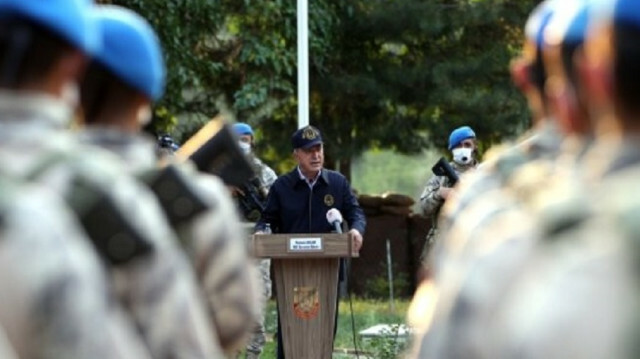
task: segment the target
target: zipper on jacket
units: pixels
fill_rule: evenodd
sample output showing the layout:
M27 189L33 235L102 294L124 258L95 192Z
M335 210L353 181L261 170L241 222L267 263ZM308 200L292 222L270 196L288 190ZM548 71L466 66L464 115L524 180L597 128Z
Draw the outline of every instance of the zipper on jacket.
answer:
M308 212L309 216L308 218L309 222L308 227L309 225L308 232L309 233L311 233L312 227L312 203L313 187L315 187L316 186L312 186L308 188L310 189L308 201Z

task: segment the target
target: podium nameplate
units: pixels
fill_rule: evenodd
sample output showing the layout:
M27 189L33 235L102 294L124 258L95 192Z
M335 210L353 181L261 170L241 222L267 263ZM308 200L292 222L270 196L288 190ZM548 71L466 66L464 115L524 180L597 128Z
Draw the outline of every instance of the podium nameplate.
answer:
M290 238L289 241L288 252L323 252L323 247L322 238L318 237L308 237L306 238Z
M352 252L351 240L348 234L331 233L313 234L296 233L294 234L258 234L252 235L251 252L255 257L262 258L329 258L352 257L358 257L358 252Z

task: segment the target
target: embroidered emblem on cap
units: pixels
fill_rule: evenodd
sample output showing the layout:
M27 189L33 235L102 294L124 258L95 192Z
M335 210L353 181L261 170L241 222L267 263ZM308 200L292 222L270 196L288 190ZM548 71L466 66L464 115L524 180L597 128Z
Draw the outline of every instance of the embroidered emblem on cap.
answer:
M303 132L302 134L302 138L309 140L314 140L318 135L318 134L315 129L311 127L307 127Z

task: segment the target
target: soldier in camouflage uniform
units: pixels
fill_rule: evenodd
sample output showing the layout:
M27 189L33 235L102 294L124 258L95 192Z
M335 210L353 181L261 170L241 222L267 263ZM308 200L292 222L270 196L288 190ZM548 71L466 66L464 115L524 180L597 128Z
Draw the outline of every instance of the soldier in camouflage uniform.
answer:
M635 134L629 130L615 134L622 142L614 142L606 139L612 128L629 129L619 114L639 113L633 100L640 92L617 82L620 78L601 69L589 81L614 79L614 85L625 87L612 92L618 94L628 93L627 101L619 97L615 103L597 96L606 94L600 91L590 94L590 101L584 101L585 88L575 88L582 106L586 103L592 104L593 116L607 114L612 108L617 116L597 118L598 122L614 120L620 123L599 136L596 146L578 146L579 151L564 151L555 163L540 161L530 162L516 169L508 189L517 195L513 205L525 210L519 218L513 215L519 213L511 208L494 217L475 233L474 241L482 245L483 254L464 258L474 270L463 274L463 283L455 297L447 297L452 307L445 325L440 325L439 336L431 335L431 341L422 343L420 357L471 356L493 358L520 356L535 358L595 358L628 356L628 329L637 329L637 324L629 321L638 319L634 295L638 292L636 258L629 254L637 253L637 222L634 218L640 206L637 200L628 194L636 187L638 174L634 158L639 158ZM594 10L595 5L579 2L565 2L554 13L550 28L557 22L564 22L563 59L556 59L557 64L567 59L567 48L579 47L585 31L587 14L603 12ZM607 34L602 38L613 39L615 45L629 40L616 55L635 63L638 51L632 47L640 36L640 10L633 2L619 1L612 12L622 33L618 37ZM625 80L633 77L633 67L618 66L616 74L624 74ZM589 122L569 134L589 134ZM590 55L598 57L612 53L610 49L599 48ZM550 79L557 82L561 75L548 66ZM573 120L584 121L576 116L579 112L575 107L572 111ZM536 219L534 226L529 223L532 217ZM626 119L634 122L635 115ZM585 147L589 152L583 157Z
M0 176L0 273L0 329L4 329L0 338L0 358L78 358L150 358L132 326L119 306L115 305L101 263L71 214L59 199L50 192L34 186L19 185L4 176ZM5 353L9 349L14 354Z
M445 176L433 175L428 181L420 197L420 203L424 214L431 217L431 227L427 235L421 256L422 263L426 266L426 262L428 253L433 244L436 240L439 212L445 201L448 197L454 184ZM477 149L475 132L469 126L463 126L452 131L449 138L448 150L452 151L453 156L453 160L450 165L458 176L477 166L477 161L475 157Z
M417 341L420 357L446 357L474 353L477 349L485 319L482 305L494 303L499 286L508 281L511 272L503 269L518 265L520 259L525 256L535 237L535 229L530 214L521 205L528 190L536 187L537 179L548 179L540 175L537 165L529 167L529 163L547 163L555 158L561 143L556 124L548 119L548 109L542 105L547 103L543 98L544 76L542 58L542 34L550 18L551 13L550 2L546 2L536 9L527 23L527 38L523 59L515 62L513 72L517 81L523 70L527 76L521 79L538 86L519 84L529 92L528 97L533 111L535 128L520 144L497 154L487 153L488 161L472 174L461 181L460 186L443 208L443 217L444 236L432 255L434 262L434 279L438 302L434 304L434 297L423 299L433 306L432 321L418 324L427 334ZM514 184L518 185L518 189L505 189ZM499 263L501 258L506 259L499 265L494 264L497 258ZM497 229L503 235L495 235Z
M194 197L203 207L182 218L174 213L180 202L167 203L162 192L156 191L156 195L162 201L165 212L184 247L189 253L208 308L209 317L217 336L214 341L226 352L232 351L242 344L257 310L257 294L254 287L240 227L232 202L220 180L216 177L198 173L188 164L172 164L161 169L157 167L153 141L141 133L142 123L137 115L149 108L151 101L159 98L163 91L165 70L158 41L152 29L144 19L129 10L114 6L99 6L96 16L103 29L104 49L95 56L95 60L90 66L81 90L86 127L81 136L84 141L105 148L120 157L127 166L129 173L160 177L164 174L175 173L177 182L167 184L183 183L186 191L180 194L179 200ZM139 64L140 68L131 68L132 61ZM113 107L120 107L119 111L112 112ZM121 47L122 42L128 45Z
M8 359L17 359L18 357L14 350L13 349L6 336L4 329L0 327L0 357Z
M266 304L272 293L272 283L270 273L270 259L260 259L257 264L259 276L259 281L262 288L261 307L261 314L253 329L246 348L246 358L259 358L266 341L265 324L264 326ZM269 190L277 178L275 171L265 164L257 157L253 151L255 144L255 135L251 126L245 123L235 123L233 128L239 139L239 146L250 159L260 184L258 190L265 200ZM231 190L235 197L243 195L236 187ZM248 221L253 219L246 218ZM253 221L257 220L256 217Z
M217 352L213 344L211 329L205 319L206 312L200 297L196 282L184 255L176 245L177 240L168 226L155 198L147 189L130 177L118 159L103 151L82 145L65 128L70 120L77 100L77 80L87 60L86 55L101 49L91 43L101 43L97 32L88 32L98 27L90 13L93 9L82 1L58 0L46 7L36 0L2 0L0 4L8 26L15 34L7 39L3 71L3 93L0 99L0 161L11 176L36 181L50 187L65 198L75 213L98 253L110 270L110 279L117 296L130 314L153 358L185 357L215 357ZM75 17L68 16L69 7L80 6L73 13ZM59 9L59 13L42 9Z

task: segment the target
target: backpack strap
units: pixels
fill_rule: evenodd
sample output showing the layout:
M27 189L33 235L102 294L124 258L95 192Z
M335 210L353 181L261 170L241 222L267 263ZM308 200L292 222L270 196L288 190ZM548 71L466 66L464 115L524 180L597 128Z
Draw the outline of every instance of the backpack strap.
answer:
M151 253L153 249L151 242L129 220L121 211L114 200L102 186L81 173L74 172L70 189L65 198L66 202L73 211L93 244L99 255L108 263L115 266L126 264L137 258L143 257ZM29 181L35 181L56 165L73 161L73 157L65 153L53 153L41 159L24 178Z
M169 165L164 167L150 170L138 176L154 193L166 215L171 226L175 227L188 222L204 211L211 209L211 205L203 201L192 184L191 180L174 165Z

